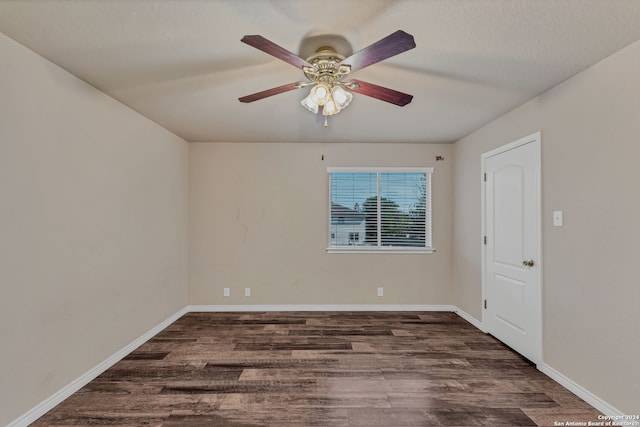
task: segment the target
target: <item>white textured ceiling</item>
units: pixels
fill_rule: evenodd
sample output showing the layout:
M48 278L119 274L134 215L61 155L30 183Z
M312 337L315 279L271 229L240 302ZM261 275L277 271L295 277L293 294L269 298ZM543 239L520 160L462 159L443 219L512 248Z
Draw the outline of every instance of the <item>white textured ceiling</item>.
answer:
M254 141L258 142L355 141L453 142L620 49L640 39L640 0L236 0L0 0L0 31L189 141ZM237 102L240 96L304 79L301 71L239 41L245 34L259 34L298 54L302 41L311 36L330 33L345 37L355 52L399 29L414 35L417 48L353 73L353 77L415 95L412 103L402 108L357 94L349 107L329 120L329 128L298 104L309 89L301 89L248 104Z

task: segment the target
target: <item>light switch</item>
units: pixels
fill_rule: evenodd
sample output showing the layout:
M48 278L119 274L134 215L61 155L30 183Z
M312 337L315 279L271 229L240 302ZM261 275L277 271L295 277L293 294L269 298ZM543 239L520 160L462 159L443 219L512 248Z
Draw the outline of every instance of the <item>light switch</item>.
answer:
M563 226L563 211L553 211L553 225L557 227L559 227Z

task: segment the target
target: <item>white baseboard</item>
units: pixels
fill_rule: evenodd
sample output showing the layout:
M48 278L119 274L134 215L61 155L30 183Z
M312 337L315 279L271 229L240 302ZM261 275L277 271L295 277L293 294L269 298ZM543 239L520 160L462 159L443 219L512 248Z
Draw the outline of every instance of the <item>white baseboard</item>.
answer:
M192 305L185 307L188 312L260 312L295 311L394 311L445 311L450 312L457 311L454 305L363 305L357 304L353 305L343 304L337 304L335 305Z
M461 309L458 309L460 308L454 306L454 312L468 322L478 329L485 333L486 333L486 331L483 326L482 322L478 320Z
M537 366L538 370L545 374L598 410L604 414L610 416L623 416L624 413L603 400L561 373L548 365L543 363Z
M79 390L134 350L157 334L186 313L188 309L184 308L179 311L144 334L119 351L102 362L54 394L24 414L7 425L7 427L26 427L32 423L66 399Z

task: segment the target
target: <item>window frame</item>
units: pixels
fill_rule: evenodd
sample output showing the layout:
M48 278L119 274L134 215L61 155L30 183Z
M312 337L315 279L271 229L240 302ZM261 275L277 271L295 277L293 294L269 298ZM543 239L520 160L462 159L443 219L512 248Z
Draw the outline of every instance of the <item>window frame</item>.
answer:
M327 167L328 206L327 229L328 233L327 235L328 245L326 251L329 253L384 253L407 254L430 254L435 252L433 245L432 212L432 203L433 199L432 194L432 176L434 172L434 167ZM332 232L331 221L332 216L331 207L332 203L331 196L331 173L367 173L371 174L398 173L424 173L426 178L428 198L427 199L425 217L425 244L428 238L428 242L432 245L423 247L383 246L345 245L335 246L331 244L332 240L331 236ZM378 186L377 193L377 197L380 197L380 189Z

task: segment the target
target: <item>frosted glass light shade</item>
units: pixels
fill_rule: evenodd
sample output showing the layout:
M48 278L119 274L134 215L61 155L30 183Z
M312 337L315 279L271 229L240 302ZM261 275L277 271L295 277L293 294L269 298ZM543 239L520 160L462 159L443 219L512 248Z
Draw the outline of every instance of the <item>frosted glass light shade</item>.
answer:
M343 109L349 105L353 97L353 95L339 86L335 86L331 89L332 97L339 111Z
M332 99L325 103L324 107L323 105L323 110L322 114L326 116L328 115L332 115L337 114L340 110L341 109L337 108L336 104L333 99Z
M311 94L310 94L301 101L301 105L311 112L315 114L319 113L318 112L318 107L319 107L317 103L313 98Z
M311 89L310 94L312 98L318 105L322 106L330 100L331 94L329 85L325 83L319 83Z

